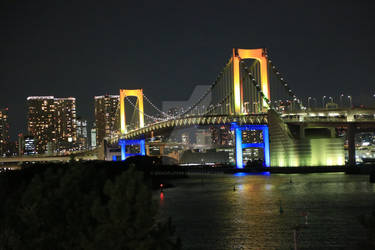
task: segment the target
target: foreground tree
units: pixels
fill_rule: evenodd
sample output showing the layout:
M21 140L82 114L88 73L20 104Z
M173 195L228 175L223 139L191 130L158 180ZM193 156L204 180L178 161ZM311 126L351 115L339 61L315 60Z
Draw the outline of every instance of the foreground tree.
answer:
M366 245L362 247L366 247L369 249L375 249L375 210L373 210L371 214L365 215L360 216L359 219L360 223L365 227L367 235L367 242L365 242Z
M130 168L126 171L113 175L105 168L77 166L66 166L64 167L50 167L28 179L21 176L17 186L17 177L9 177L15 181L11 183L0 182L0 188L9 188L13 186L14 190L7 193L0 193L4 201L0 213L0 249L180 249L173 236L173 229L170 223L158 224L155 220L157 208L152 200L151 190L145 183L142 173Z

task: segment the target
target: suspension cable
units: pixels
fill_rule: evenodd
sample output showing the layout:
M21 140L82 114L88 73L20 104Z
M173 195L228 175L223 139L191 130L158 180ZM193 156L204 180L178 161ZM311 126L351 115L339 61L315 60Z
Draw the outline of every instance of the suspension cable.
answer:
M140 110L127 96L125 98L133 107L134 108L138 111L140 112L145 116L151 119L159 121L164 121L165 119L158 118L147 114Z
M144 94L143 95L143 96L148 103L156 110L160 113L162 114L166 117L171 118L175 118L175 117L166 113L159 109L156 105L152 103L148 97Z
M270 105L270 101L266 96L261 89L260 85L256 80L253 75L248 69L247 67L242 67L244 66L240 67L248 74L246 74L250 79L250 80L253 84L253 85L259 93L264 101L266 102L268 106Z
M273 63L268 54L266 54L266 58L268 62L271 67L272 70L275 74L277 78L283 86L289 96L290 97L297 101L297 102L301 108L302 107L302 103L301 103L299 98L297 98L297 97L288 85L287 82L281 74L280 72Z

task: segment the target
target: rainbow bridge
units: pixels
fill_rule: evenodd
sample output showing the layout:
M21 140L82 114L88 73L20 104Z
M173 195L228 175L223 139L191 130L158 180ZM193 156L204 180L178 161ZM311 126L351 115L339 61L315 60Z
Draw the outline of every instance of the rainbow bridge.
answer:
M239 168L244 168L243 150L247 148L261 148L263 152L263 162L265 166L312 166L345 165L344 140L337 135L337 131L340 127L348 132L349 144L349 164L355 164L355 155L354 134L358 131L373 129L375 122L375 110L369 109L354 110L351 103L346 107L329 107L334 101L328 102L321 108L311 106L309 98L308 107L304 107L300 99L296 96L270 58L265 49L233 49L233 53L215 80L210 86L194 103L172 114L164 112L151 102L143 93L142 89L129 90L125 89L120 90L120 106L121 134L116 138L121 146L122 160L131 155L145 155L147 151L145 145L146 140L166 131L178 128L184 128L197 126L224 125L230 126L234 139L235 165ZM131 128L126 124L125 103L129 104L138 114L139 120L136 127ZM243 140L243 134L247 131L260 131L260 141L250 143ZM144 112L144 98L158 112L158 116L151 115ZM140 153L126 154L126 147L130 145L140 145ZM314 138L309 135L313 130L323 132L323 136ZM130 101L129 96L137 97L137 103ZM145 125L145 117L148 121Z

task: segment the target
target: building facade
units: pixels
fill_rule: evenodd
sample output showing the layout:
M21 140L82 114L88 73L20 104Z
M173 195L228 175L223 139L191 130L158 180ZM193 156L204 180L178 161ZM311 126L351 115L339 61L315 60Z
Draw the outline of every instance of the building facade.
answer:
M8 108L3 108L5 109L0 109L0 156L5 156L9 154L9 145L10 141L9 136L9 132L8 113Z
M28 155L35 155L36 153L35 140L33 136L27 136L23 137L23 154Z
M120 112L119 105L119 95L106 95L102 96L94 96L95 102L95 113L96 135L96 145L102 144L104 138L110 138L114 136L118 133L119 129L119 116Z
M72 97L66 98L54 98L55 107L56 113L56 133L57 139L56 151L71 151L77 149L77 135L76 112L76 99Z
M77 118L76 124L77 128L77 145L79 150L87 150L88 148L88 139L87 124L87 120L81 118Z
M211 133L212 143L215 147L228 146L232 146L233 144L233 135L229 125L221 125L219 126L211 126L209 129Z
M97 145L96 142L96 133L97 135L96 125L94 121L93 126L90 132L90 149L95 149Z
M74 97L64 98L56 98L52 96L32 96L27 98L28 117L27 119L28 135L33 136L35 145L35 151L39 154L70 151L75 149L77 137L76 124L76 101Z

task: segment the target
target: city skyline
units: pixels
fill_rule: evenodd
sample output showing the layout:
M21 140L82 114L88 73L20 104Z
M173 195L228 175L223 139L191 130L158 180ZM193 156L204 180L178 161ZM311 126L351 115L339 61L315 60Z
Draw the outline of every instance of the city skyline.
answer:
M338 98L341 93L352 96L355 104L371 105L375 102L373 83L375 79L370 70L375 52L371 45L375 40L372 30L375 22L371 11L373 4L367 1L359 3L350 1L344 3L336 1L327 3L322 1L304 4L295 1L266 3L258 2L248 3L244 2L232 3L217 1L213 4L192 2L179 4L146 2L97 5L93 4L88 8L82 3L55 6L38 1L32 4L5 2L0 15L5 34L1 44L2 54L0 76L1 87L0 96L0 108L9 107L10 133L14 139L15 135L26 130L26 96L38 95L73 96L77 99L78 115L87 119L90 126L94 119L94 95L117 94L120 88L133 89L141 87L154 103L160 104L164 100L187 100L195 85L210 85L223 65L223 58L229 58L232 47L253 48L265 47L296 94L306 101L308 96L320 98L324 95ZM183 87L169 93L165 90L171 89L177 84Z

